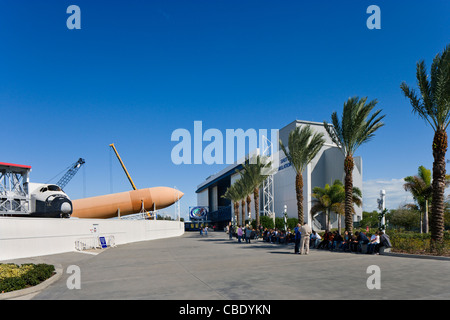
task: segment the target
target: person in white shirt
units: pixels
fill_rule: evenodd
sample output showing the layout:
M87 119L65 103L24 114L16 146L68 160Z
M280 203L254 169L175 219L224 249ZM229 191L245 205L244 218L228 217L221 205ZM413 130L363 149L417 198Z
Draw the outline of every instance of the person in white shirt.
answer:
M312 232L311 228L305 221L304 223L301 227L301 235L300 254L306 253L304 254L309 254L309 250L310 236Z
M368 245L367 246L367 254L371 254L373 253L375 248L378 243L379 245L380 239L378 231L376 231L375 234L373 234Z
M311 247L314 248L316 248L320 242L321 238L321 236L317 233L315 232L317 231L312 231L311 238L311 245L312 243Z

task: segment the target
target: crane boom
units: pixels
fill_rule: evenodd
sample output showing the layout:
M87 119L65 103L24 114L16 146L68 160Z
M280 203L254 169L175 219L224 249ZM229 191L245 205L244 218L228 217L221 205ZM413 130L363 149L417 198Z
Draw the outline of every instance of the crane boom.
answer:
M114 145L114 143L113 143L109 145L111 146L114 151L123 169L126 174L128 179L132 186L134 190L138 190L137 189L127 170L117 151Z
M85 163L85 160L81 158L79 158L78 161L73 164L69 167L69 169L64 175L56 184L57 185L62 189L64 189L64 188L77 172L81 166Z

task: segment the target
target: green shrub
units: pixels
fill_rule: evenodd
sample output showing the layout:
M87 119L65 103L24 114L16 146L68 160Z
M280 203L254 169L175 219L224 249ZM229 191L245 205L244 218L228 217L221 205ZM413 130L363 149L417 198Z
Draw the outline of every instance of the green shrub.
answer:
M263 228L266 228L270 229L274 228L273 218L266 216L261 216L260 218L260 222Z
M34 286L44 281L52 276L55 270L54 265L40 264L35 265L33 264L24 264L20 266L12 264L0 264L0 292L8 292L22 289L27 287Z

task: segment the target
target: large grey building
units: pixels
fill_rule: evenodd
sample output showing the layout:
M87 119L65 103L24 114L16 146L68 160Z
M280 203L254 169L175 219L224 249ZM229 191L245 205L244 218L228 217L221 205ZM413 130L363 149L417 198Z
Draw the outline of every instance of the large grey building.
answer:
M303 172L303 180L304 214L306 221L316 229L325 229L325 214L321 213L312 217L310 213L312 205L312 189L317 186L323 187L327 184L331 184L337 179L344 181L344 156L341 150L332 141L326 132L323 123L296 120L279 130L279 138L287 147L289 133L297 127L306 125L310 125L315 132L324 132L325 143L323 147ZM233 207L229 200L222 197L228 187L241 176L235 171L241 169L241 165L236 163L209 177L197 187L197 206L207 206L210 212L208 220L220 227L227 223L234 216ZM278 168L273 176L273 186L271 196L269 200L273 201L272 209L277 217L282 217L286 207L288 217L297 217L297 205L295 189L295 171L279 147L279 163ZM354 158L355 165L353 173L353 184L362 190L362 160L359 156ZM268 214L264 210L265 204L264 191L260 189L260 215ZM355 207L354 221L359 221L362 217L362 207ZM332 212L330 220L332 227L337 227L338 215ZM253 219L254 219L254 212L250 212ZM253 203L251 207L254 210ZM341 217L343 226L343 217Z

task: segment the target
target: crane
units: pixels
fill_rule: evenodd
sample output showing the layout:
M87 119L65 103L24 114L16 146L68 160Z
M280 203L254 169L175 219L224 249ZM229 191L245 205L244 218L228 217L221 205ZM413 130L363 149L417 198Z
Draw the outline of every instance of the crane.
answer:
M132 186L133 190L137 190L137 189L134 183L125 166L115 147L114 143L113 143L109 145L114 151L125 173L128 179ZM149 220L153 216L149 212L144 209L144 204L142 200L141 201L141 213L146 213Z
M85 160L81 158L79 158L77 162L73 163L72 165L68 167L68 170L64 175L56 184L57 185L62 189L68 184L73 177L78 171L81 166L85 163Z
M128 179L132 186L134 190L138 190L137 189L127 170L117 151L114 145L114 143L113 143L109 145L114 151L123 169L126 174Z

